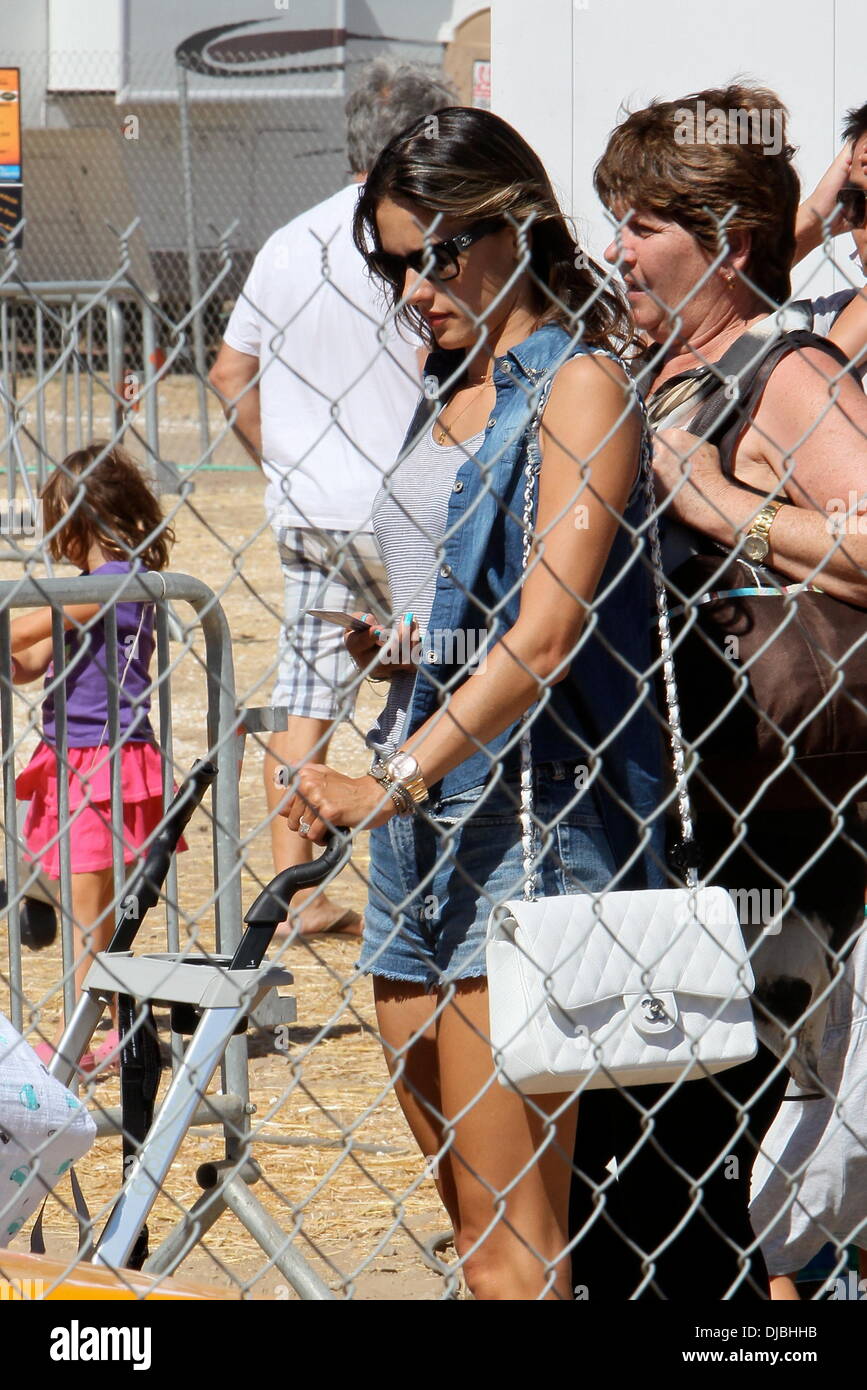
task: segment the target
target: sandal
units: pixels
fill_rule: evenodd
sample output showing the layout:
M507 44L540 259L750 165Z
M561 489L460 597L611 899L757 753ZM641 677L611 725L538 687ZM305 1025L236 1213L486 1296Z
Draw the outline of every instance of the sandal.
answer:
M82 1076L94 1074L109 1075L119 1070L119 1053L112 1057L119 1044L119 1034L113 1030L99 1047L85 1052L76 1065L77 1072ZM58 1051L53 1045L46 1042L41 1042L34 1046L33 1050L46 1068L50 1066Z
M117 1029L111 1029L106 1035L104 1041L92 1051L84 1054L77 1067L81 1073L97 1074L106 1076L118 1072L120 1067L120 1037Z

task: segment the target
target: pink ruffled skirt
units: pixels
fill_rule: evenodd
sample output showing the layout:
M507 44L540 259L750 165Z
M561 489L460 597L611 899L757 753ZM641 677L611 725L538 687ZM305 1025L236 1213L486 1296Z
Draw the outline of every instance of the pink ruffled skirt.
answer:
M73 873L94 872L112 868L110 760L106 746L76 747L68 749L69 825L71 868ZM123 863L131 864L141 857L142 849L163 818L163 761L159 750L153 743L127 742L120 752L123 820ZM16 797L31 802L22 832L28 859L37 863L48 877L58 880L60 873L57 762L54 747L43 741L16 780ZM182 838L178 851L188 848Z

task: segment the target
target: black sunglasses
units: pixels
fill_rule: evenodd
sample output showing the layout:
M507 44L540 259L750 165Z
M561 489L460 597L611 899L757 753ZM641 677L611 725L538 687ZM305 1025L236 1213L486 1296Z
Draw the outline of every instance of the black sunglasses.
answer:
M449 239L430 244L405 256L401 256L381 251L370 252L366 257L367 264L374 273L398 286L403 285L407 269L412 269L415 273L441 281L446 281L456 278L461 270L459 255L482 238L502 228L504 224L501 218L493 218L479 221L463 232Z
M867 189L854 185L846 185L839 191L837 200L841 207L844 218L853 227L860 228L864 226L867 219Z

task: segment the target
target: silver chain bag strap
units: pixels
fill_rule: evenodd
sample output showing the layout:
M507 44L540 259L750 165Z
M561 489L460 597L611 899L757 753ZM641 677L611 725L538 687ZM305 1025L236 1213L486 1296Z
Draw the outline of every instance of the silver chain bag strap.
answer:
M749 1060L758 1049L750 999L755 983L733 900L725 888L700 886L694 868L687 871L686 887L538 896L530 710L525 717L521 743L521 818L525 895L495 908L490 915L486 951L490 1008L490 1037L500 1082L531 1094L655 1084L702 1077ZM646 496L649 541L677 803L683 846L694 841L693 822L688 790L648 435L644 428L641 455L641 482ZM529 565L534 527L536 484L541 464L539 430L550 380L541 394L529 429L524 495L523 569ZM644 418L643 403L632 388Z

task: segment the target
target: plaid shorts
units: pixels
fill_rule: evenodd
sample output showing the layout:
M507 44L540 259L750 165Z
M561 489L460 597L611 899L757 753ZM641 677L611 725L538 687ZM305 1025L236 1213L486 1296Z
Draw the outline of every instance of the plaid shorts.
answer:
M284 579L284 618L279 640L277 681L272 696L273 707L287 707L290 715L332 720L351 711L358 673L346 650L341 629L306 615L309 608L370 612L385 619L391 608L383 562L373 534L304 527L274 527Z

